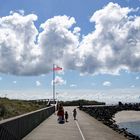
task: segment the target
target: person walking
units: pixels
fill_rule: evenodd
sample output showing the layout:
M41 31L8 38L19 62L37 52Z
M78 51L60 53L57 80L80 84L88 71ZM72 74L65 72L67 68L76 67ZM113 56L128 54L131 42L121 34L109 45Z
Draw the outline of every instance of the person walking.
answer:
M68 121L68 113L69 112L65 111L65 119L67 123Z
M75 121L76 119L77 112L75 108L73 111L73 116Z
M64 121L64 109L61 103L58 108L58 110L57 114L59 123L63 123Z

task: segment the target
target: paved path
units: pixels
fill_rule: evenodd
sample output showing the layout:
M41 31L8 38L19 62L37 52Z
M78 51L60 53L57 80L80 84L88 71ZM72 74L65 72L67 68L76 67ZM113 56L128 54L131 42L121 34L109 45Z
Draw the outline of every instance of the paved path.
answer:
M73 120L72 111L75 108L73 107L65 107L64 109L68 111L69 115L69 122L62 124L58 124L57 122L57 118L56 114L54 114L42 123L29 134L22 140L126 140L124 137L119 134L103 124L87 114L82 111L81 112L78 108L77 111L77 120Z

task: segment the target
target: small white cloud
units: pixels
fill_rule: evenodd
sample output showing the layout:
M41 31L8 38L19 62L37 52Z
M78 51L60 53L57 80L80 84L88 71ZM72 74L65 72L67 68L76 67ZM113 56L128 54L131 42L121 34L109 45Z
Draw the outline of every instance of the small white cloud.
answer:
M103 84L103 86L107 86L107 87L111 86L111 82L107 81L104 81Z
M46 74L42 74L39 76L44 77L46 76Z
M25 11L21 9L17 11L22 15L24 15Z
M14 84L18 83L16 82L18 81L13 81Z
M54 81L55 85L66 85L66 79L65 81L62 77L56 76ZM53 79L51 83L53 86Z
M71 84L70 87L77 87L77 85L75 84Z
M36 81L36 86L40 86L41 85L40 81Z
M2 77L0 77L0 82L2 79Z
M137 75L136 80L139 80L139 76L138 77Z
M73 31L73 35L74 34L78 36L80 36L80 31L82 30L78 27L75 27Z
M135 85L131 85L131 88L135 88Z
M21 9L20 10L12 11L11 9L10 14L12 15L16 12L22 15L24 15L25 11Z
M9 13L12 15L13 13L14 15L14 11L11 10Z

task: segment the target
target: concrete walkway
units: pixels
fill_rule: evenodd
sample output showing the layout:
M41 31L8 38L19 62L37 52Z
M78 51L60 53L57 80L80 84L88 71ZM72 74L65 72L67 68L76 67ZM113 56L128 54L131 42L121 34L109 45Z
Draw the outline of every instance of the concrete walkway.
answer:
M75 107L65 107L64 109L68 111L69 115L69 122L62 124L57 123L57 116L58 115L54 114L50 117L47 119L23 139L24 140L126 140L124 137L119 134L103 124L87 114L82 111L81 112L78 108L77 111L77 120L73 120L72 112L74 108Z

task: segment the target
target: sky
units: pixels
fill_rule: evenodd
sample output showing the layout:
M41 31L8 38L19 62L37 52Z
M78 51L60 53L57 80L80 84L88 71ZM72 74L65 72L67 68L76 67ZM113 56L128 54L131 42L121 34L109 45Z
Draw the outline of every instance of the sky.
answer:
M57 71L55 79L56 87L56 98L59 100L67 100L84 99L102 101L109 103L114 103L119 101L126 102L140 102L140 0L75 0L68 1L64 0L29 0L31 1L7 0L4 1L0 0L0 96L17 99L37 99L52 98L52 69L53 63L63 69L62 71Z

